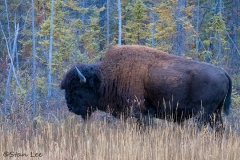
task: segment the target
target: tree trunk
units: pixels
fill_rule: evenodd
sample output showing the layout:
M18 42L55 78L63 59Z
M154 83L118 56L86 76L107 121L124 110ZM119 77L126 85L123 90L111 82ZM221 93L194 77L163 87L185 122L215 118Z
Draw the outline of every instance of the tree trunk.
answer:
M198 0L197 11L197 15L196 30L197 35L196 38L196 54L195 52L196 56L195 60L198 61L199 52L198 54L199 50L199 27L200 15L199 11L200 5L200 0Z
M35 30L34 15L35 17L34 10L34 0L32 0L32 44L33 60L33 72L32 76L34 77L32 77L33 83L32 81L33 88L32 86L33 95L33 99L32 114L35 115L36 113L36 52L35 37Z
M82 25L81 34L83 35L85 31L85 16L86 18L84 11L81 15ZM85 50L83 42L81 42L80 46L80 50L82 54L86 51ZM82 7L85 8L86 7L86 3L85 0L83 0L82 3Z
M236 30L238 27L238 0L233 0L232 6L232 10L231 15L232 13L232 19L230 23L230 30L231 28L230 33L231 33L230 36L233 42L231 44L231 63L230 65L232 69L231 73L233 74L237 74L237 69L238 65L237 60L237 51L236 44L238 43L237 40L237 30Z
M152 41L152 48L154 48L155 44L154 33L155 35L155 25L154 27L156 20L156 16L154 11L152 11L152 22L153 24L152 29L152 33L151 37ZM153 5L154 8L156 5L156 0L154 0Z
M100 31L99 38L100 42L99 43L99 47L100 51L103 50L104 46L104 42L102 37L102 33L104 33L104 26L106 11L106 9L104 9L104 10L100 12L99 17L99 23ZM105 0L99 0L97 4L99 5L96 7L101 8L105 6Z
M49 46L50 44L49 51L49 60L48 64L49 66L48 81L48 97L51 97L52 92L51 94L51 92L52 88L51 90L52 76L51 72L52 68L52 45L53 33L53 29L54 13L54 0L52 0L51 10L51 14L50 27L50 39L49 44L50 42Z
M3 30L2 25L0 22L1 29L6 43L6 44L8 55L10 59L10 66L7 82L5 93L5 98L4 107L4 111L2 108L2 111L3 115L8 114L10 112L10 108L8 107L7 106L8 99L10 90L11 77L12 73L13 72L16 82L19 88L21 88L20 82L18 80L14 67L14 59L12 58L14 55L15 50L16 52L17 40L19 28L19 25L17 25L17 27L15 29L13 48L11 50L9 47L9 42L10 41L11 37L7 38ZM10 40L8 42L8 38ZM13 52L10 52L11 51Z
M10 23L9 19L8 10L8 5L6 0L5 0L5 4L6 16L7 21L8 35L9 38L11 37L10 24L8 23ZM12 49L11 45L11 41L9 40L8 43L9 48L10 50L9 49L10 53L12 53L11 50Z
M222 67L222 43L221 36L222 38L221 33L218 33L217 37L218 35L218 54L219 66ZM222 1L220 0L218 0L217 9L217 13L223 14L222 13Z
M184 43L183 37L184 39L183 35L182 22L181 24L180 20L182 17L182 11L181 11L184 6L184 0L178 0L178 4L177 17L178 18L177 25L177 52L180 57L182 54L183 44L184 46L183 41Z
M122 36L121 38L122 34L122 26L121 11L121 2L122 1L118 0L118 17L119 21L118 26L118 45L121 46L121 42Z
M107 48L109 48L110 39L109 41L110 37L110 28L109 15L110 17L109 12L109 1L111 0L107 0L107 5L106 3L107 11L107 15L106 13L107 19L107 35L106 33L107 41Z

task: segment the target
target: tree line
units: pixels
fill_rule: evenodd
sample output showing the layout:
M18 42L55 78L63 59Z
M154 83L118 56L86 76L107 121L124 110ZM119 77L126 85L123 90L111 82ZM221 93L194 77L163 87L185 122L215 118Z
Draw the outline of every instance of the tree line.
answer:
M0 66L1 79L0 86L0 103L5 107L2 107L2 113L6 113L13 99L20 103L30 102L33 107L33 113L36 106L36 102L46 98L58 95L59 82L66 71L73 65L80 62L87 63L99 61L104 55L108 48L115 45L136 44L148 46L197 61L204 61L224 68L234 76L236 77L239 72L239 32L240 4L239 0L117 0L47 0L1 0L0 7L1 14L0 17L0 35L1 39Z

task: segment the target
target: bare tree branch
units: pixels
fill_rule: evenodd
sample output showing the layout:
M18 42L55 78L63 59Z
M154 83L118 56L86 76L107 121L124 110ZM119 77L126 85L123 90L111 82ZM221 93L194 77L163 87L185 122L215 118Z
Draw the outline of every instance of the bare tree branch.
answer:
M9 59L10 57L10 62L13 70L14 76L16 80L18 87L21 88L20 82L19 82L16 74L14 65L12 57L8 43L7 37L6 36L4 32L2 27L2 23L0 21L1 30L3 34L5 40L8 53ZM18 35L19 27L19 25L17 25L17 27L15 31L14 38L14 45L12 51L15 52L16 48L16 43Z
M239 55L240 55L240 54L239 50L234 42L227 31L225 29L225 33L226 33L228 37L231 41L233 45L237 51Z

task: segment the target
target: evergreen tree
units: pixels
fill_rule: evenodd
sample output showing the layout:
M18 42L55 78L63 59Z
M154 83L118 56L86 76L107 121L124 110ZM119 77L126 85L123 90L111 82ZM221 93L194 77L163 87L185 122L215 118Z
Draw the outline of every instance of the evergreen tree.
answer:
M173 46L173 42L172 40L175 36L176 38L176 23L174 15L174 9L176 5L176 1L174 0L170 0L172 1L163 2L158 4L154 9L155 13L156 13L157 19L153 25L155 26L156 33L155 33L154 37L156 41L155 44L155 48L165 51L173 52L172 50Z
M147 14L146 7L141 0L136 0L136 4L135 2L131 15L130 13L131 18L132 19L128 20L124 28L124 40L125 40L127 44L140 44L144 45L145 44L147 39L150 34L150 30L148 25L147 22Z

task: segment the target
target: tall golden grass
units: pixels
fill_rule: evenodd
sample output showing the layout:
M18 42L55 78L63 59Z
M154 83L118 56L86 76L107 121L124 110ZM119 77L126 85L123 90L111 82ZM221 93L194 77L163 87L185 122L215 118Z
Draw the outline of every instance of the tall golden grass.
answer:
M11 119L1 121L0 136L0 150L2 154L0 159L21 159L68 160L76 159L75 160L145 160L197 160L195 159L210 160L214 159L219 160L236 160L240 158L240 136L230 126L223 135L217 135L212 131L207 128L205 128L200 131L192 124L187 123L181 126L170 122L162 121L157 123L153 126L139 127L136 123L127 121L109 122L106 119L98 121L90 120L86 122L79 120L78 116L70 114L59 120L55 118L37 117L33 121L26 117L27 121L21 122L16 114Z

